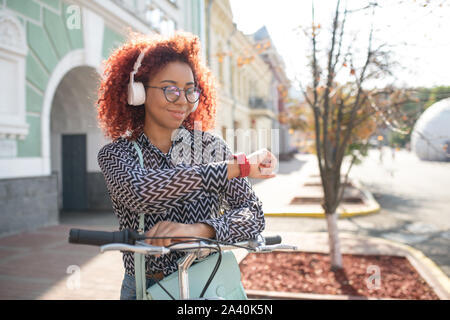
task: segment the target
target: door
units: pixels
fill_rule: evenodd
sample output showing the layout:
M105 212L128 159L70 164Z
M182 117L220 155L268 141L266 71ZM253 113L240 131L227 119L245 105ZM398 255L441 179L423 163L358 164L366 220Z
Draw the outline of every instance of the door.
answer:
M86 167L86 137L85 133L80 135L62 135L62 182L63 186L62 190L63 194L63 211L82 211L88 209Z

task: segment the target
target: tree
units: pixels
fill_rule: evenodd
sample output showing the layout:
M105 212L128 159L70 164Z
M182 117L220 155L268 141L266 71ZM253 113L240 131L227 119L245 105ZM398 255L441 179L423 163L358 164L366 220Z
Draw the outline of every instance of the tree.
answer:
M450 87L446 86L439 86L431 88L429 98L425 105L425 109L429 107L440 100L450 97Z
M378 89L366 85L370 80L377 79L389 74L392 64L389 48L384 44L375 45L373 37L374 29L371 23L367 36L367 46L362 54L359 48L352 47L354 43L345 32L347 18L353 13L363 10L370 10L373 18L377 2L370 2L366 7L354 10L341 9L341 4L338 0L334 14L326 49L319 48L319 38L323 28L314 22L314 2L312 8L312 27L303 30L311 43L310 68L311 83L306 88L300 83L306 103L312 111L314 122L315 146L324 196L322 204L327 221L332 270L342 269L342 258L337 223L337 210L345 189L345 184L341 180L341 170L345 156L349 155L351 159L345 178L345 182L352 166L367 150L369 137L375 130L379 121L401 132L402 122L401 106L410 99L407 91L388 86ZM336 80L341 73L348 75L338 79L350 79L344 82ZM324 53L324 59L319 59L319 55Z

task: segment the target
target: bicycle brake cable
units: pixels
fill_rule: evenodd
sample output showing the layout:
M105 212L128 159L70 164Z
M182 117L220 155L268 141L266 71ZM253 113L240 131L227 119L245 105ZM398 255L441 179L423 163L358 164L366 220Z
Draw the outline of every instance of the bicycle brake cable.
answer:
M204 298L203 297L206 291L211 283L219 268L222 260L222 251L219 244L217 244L218 250L218 255L219 253L218 259L214 268L203 289L200 295L200 298Z
M176 300L174 296L168 292L166 288L164 288L164 286L160 284L159 280L155 277L152 274L151 277L164 292L173 300Z
M197 237L145 237L145 239L188 239L188 240L177 242L169 245L166 247L170 247L178 244L203 241L217 244L217 248L203 247L202 246L195 248L187 249L190 250L195 250L203 248L208 248L217 251L219 255L216 264L207 281L204 286L199 298L203 298L203 297L217 272L220 266L222 259L222 252L220 244L234 246L240 248L244 248L248 250L254 250L254 248L249 247L226 242L207 238ZM172 300L176 300L159 282L156 278L152 276L152 278L169 296Z
M220 247L219 245L219 249L206 247L198 247L201 248L207 248L218 251L219 253L218 261L216 263L215 267L212 272L205 285L200 296L201 299L212 281L220 265L222 257ZM152 275L151 276L152 278L156 283L172 300L176 300L174 296L168 292L168 290L161 284L157 278Z

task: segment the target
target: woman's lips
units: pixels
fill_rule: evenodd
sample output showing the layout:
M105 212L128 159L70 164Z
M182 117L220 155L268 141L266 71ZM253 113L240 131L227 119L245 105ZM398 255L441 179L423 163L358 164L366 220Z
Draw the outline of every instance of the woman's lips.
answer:
M181 111L176 111L168 110L169 112L175 119L180 120L184 118L185 112Z

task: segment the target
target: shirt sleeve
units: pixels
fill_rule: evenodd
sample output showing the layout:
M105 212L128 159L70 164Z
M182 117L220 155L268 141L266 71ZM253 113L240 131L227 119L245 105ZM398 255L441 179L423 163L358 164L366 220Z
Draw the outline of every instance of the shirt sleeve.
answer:
M110 143L100 150L97 157L99 166L104 176L109 193L128 208L134 211L150 213L156 213L179 206L181 202L192 199L200 199L203 190L219 193L223 191L226 186L228 170L226 161L191 166L181 165L167 169L144 169L139 164L119 143Z
M264 230L265 226L265 220L261 202L256 195L251 186L248 178L235 178L227 181L224 189L223 200L225 203L225 209L220 217L208 219L202 222L212 226L216 232L216 239L222 241L228 241L235 242L242 241L254 238ZM229 159L232 155L231 151L223 139L217 137L222 145L224 160Z

